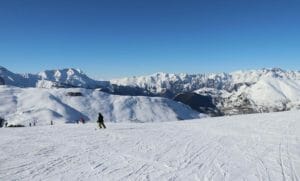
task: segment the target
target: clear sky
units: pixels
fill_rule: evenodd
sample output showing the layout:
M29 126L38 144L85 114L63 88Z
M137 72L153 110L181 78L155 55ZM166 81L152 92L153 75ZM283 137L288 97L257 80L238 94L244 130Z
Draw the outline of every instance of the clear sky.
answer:
M15 72L30 72L35 73L43 70L69 67L80 68L89 75L93 77L111 78L136 75L150 74L156 72L164 72L177 73L228 72L240 69L253 69L267 67L278 67L286 69L300 70L300 0L294 0L140 0L0 0L0 65L5 67Z

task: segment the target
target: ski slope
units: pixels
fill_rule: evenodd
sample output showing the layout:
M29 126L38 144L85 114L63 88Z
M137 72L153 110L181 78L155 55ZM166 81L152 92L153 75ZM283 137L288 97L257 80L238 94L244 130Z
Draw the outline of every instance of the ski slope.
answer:
M71 124L25 128L0 128L0 181L13 180L44 180L149 180L226 180L230 181L243 180L299 181L300 177L300 111L294 111L276 113L244 115L213 118L206 118L197 120L154 123L107 123L108 129L104 130L95 129L96 123L91 123L83 125Z

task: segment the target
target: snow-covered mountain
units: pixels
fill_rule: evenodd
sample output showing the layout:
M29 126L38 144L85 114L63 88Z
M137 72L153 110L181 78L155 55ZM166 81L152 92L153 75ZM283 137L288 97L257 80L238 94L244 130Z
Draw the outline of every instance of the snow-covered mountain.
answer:
M0 86L0 117L4 117L11 124L23 124L27 125L34 120L38 120L40 124L49 124L51 120L62 123L67 122L74 122L82 118L94 122L97 120L98 113L101 112L104 116L106 122L157 122L171 120L178 120L198 118L202 115L183 104L176 102L166 98L137 96L121 96L108 94L95 89L72 88L66 89L52 89L30 88L20 88L8 86Z
M212 115L232 114L236 114L260 112L281 111L300 108L300 71L287 71L276 68L273 69L265 69L245 71L238 71L231 73L209 74L197 74L193 75L185 74L175 74L159 73L147 76L127 78L112 80L111 82L118 85L138 87L143 88L155 94L162 94L169 91L169 95L175 96L175 100L183 102L189 105L196 110L201 112L212 113ZM199 99L198 95L190 95L191 91L203 96L209 97L200 100L210 100L206 103L201 102L195 103L194 99ZM207 107L202 108L202 104L212 104L215 106L215 110L207 110Z
M1 82L0 84L4 84L9 85L20 87L38 87L42 88L63 87L70 87L93 88L101 88L109 86L109 81L99 81L91 79L80 70L74 69L73 68L57 70L49 70L43 71L37 74L20 74L14 73L10 71L5 68L0 66L0 77Z
M71 87L92 88L97 88L110 86L108 81L97 81L88 77L88 76L84 74L81 70L75 69L69 68L71 69L52 70L48 70L38 73L39 81L38 79L37 87L44 87L48 88L49 86L52 87L62 86L65 87Z
M36 83L38 79L38 76L33 74L16 74L12 72L1 66L0 67L0 85L6 84L7 85L11 85L19 87L35 87Z
M277 68L271 69L266 69L243 71L238 71L230 73L206 74L180 74L158 73L152 75L146 76L135 77L118 79L111 80L111 83L118 85L138 87L144 88L154 93L162 93L166 91L166 90L170 91L175 95L179 93L186 92L191 92L203 88L212 88L220 90L225 90L231 92L237 89L241 86L245 84L253 84L257 82L262 79L272 78L285 79L296 80L300 80L300 71L287 71Z
M37 74L15 74L2 67L0 69L0 85L5 84L20 87L59 88L66 88L77 87L94 89L99 88L104 92L116 95L164 97L185 103L197 111L215 116L261 112L282 111L300 108L300 71L288 71L277 68L242 71L238 71L230 73L206 74L179 74L157 73L152 75L146 76L117 79L109 81L99 81L91 79L81 71L76 69L49 70L41 72Z

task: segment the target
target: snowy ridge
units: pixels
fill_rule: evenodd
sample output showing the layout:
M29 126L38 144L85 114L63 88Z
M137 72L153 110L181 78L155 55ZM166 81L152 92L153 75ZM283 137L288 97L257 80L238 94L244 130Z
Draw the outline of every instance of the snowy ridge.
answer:
M152 75L146 76L127 78L110 80L114 84L128 86L135 86L144 88L154 93L161 93L166 90L170 90L174 93L186 92L198 89L202 87L209 86L215 86L219 87L226 83L226 82L232 78L228 74L222 73L224 74L197 74L193 75L187 74L177 74L161 73L157 73ZM209 80L214 80L214 85L210 85Z
M19 87L35 87L36 82L38 78L38 76L33 74L16 74L12 72L1 66L0 67L0 74L1 82L2 82L0 85L3 84L11 85Z
M236 84L245 83L255 83L261 79L270 78L278 78L285 79L300 80L300 71L287 71L278 68L266 69L243 71L238 71L230 73L206 74L180 74L158 73L152 75L136 77L117 79L111 80L112 84L122 85L135 86L144 88L150 90L155 93L159 93L167 89L172 90L175 94L177 93L194 91L201 88L210 88L223 89L231 91Z
M0 86L0 117L3 117L8 120L9 124L23 124L28 125L29 122L33 120L39 120L39 124L49 124L51 120L59 123L70 122L74 122L82 117L94 123L97 119L98 113L100 112L105 116L105 121L112 122L156 122L172 120L178 120L200 118L200 114L183 104L164 98L155 98L139 96L123 96L111 95L100 91L80 88L58 89L23 88L21 88L7 86ZM69 96L69 92L81 93L83 96Z
M0 66L0 76L6 85L11 85L19 87L38 87L42 88L65 87L75 87L90 88L94 88L109 87L109 81L97 81L90 78L86 75L80 70L71 68L67 69L55 70L49 70L43 71L37 74L17 74L10 71L5 68Z
M67 85L75 87L90 88L97 88L102 87L109 86L109 82L103 81L97 81L90 78L81 71L82 70L69 68L70 69L52 70L47 70L39 73L38 75L40 80L39 81L37 85L39 85L36 87L43 87L45 84L44 80L45 81L47 82L46 88L48 88L50 83L51 82L55 83L59 83L63 85Z

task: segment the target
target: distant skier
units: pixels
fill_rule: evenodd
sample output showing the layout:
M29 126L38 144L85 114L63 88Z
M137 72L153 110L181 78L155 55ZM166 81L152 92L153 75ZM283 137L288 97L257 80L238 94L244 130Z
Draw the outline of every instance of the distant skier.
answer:
M84 118L81 117L80 120L81 123L84 124L85 124L85 122Z
M3 127L4 123L4 119L2 118L0 118L0 127Z
M99 126L100 130L103 126L104 129L106 129L106 126L105 126L103 117L101 113L99 113L97 122Z

